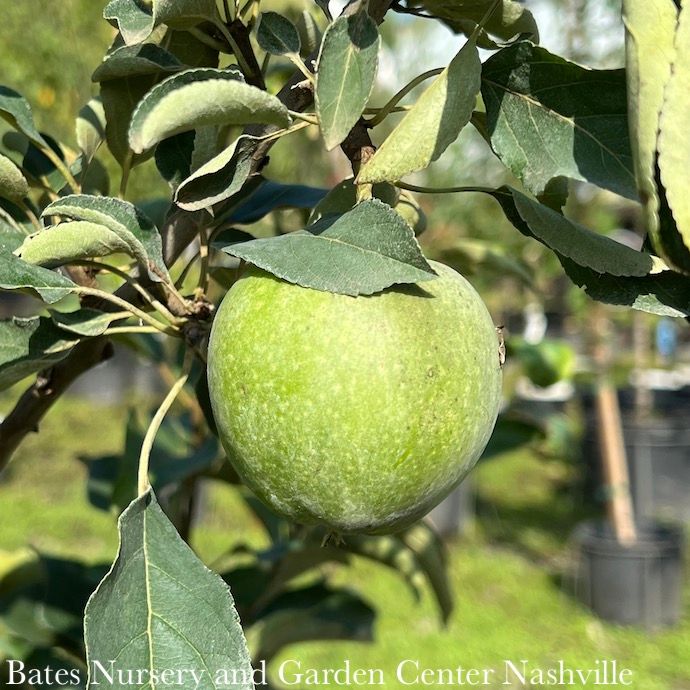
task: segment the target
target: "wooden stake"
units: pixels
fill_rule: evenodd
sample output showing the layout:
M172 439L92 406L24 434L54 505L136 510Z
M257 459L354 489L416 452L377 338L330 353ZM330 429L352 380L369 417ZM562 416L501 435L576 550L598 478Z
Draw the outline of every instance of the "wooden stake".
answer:
M602 377L598 383L596 397L600 452L602 457L603 471L607 493L607 503L608 513L618 542L627 546L634 544L637 540L632 501L630 496L628 467L617 392L614 386Z

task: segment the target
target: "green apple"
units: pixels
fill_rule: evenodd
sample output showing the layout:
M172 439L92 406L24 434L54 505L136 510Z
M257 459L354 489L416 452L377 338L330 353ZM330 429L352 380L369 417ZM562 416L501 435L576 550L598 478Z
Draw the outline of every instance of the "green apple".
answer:
M351 297L299 287L253 267L233 285L218 309L211 332L208 356L209 394L220 437L228 455L244 482L274 511L298 523L324 525L336 532L386 533L400 529L417 520L437 504L463 479L482 453L493 430L501 398L501 370L497 333L484 303L469 283L449 267L431 262L439 277L419 284L394 287L372 296Z

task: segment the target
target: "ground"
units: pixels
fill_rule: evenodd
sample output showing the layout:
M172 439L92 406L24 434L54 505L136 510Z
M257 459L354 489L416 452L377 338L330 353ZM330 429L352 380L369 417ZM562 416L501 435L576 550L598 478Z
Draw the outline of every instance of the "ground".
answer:
M560 460L545 460L524 452L502 456L481 465L474 474L478 489L479 518L471 534L450 544L451 575L457 606L447 629L441 628L431 596L417 604L399 578L389 570L361 560L337 575L359 591L378 611L374 643L311 643L288 648L279 659L300 659L304 668L336 668L349 658L356 667L385 669L387 679L395 678L395 666L403 659L419 660L422 667L503 668L504 660L528 660L534 666L547 666L563 659L566 665L588 669L596 659L614 659L634 671L634 690L690 690L690 577L685 584L685 615L678 628L652 634L602 623L569 596L562 577L571 562L570 536L575 523L587 514L578 491L568 487L569 466ZM94 404L72 399L61 401L46 420L39 435L32 435L19 451L0 487L0 550L11 551L28 545L45 552L97 561L113 560L117 542L115 518L88 505L85 493L85 469L78 456L118 451L121 443L125 410L115 406L94 410ZM240 539L265 540L260 527L245 509L232 486L211 482L205 491L203 516L192 544L204 560L211 562ZM403 686L391 681L385 685L392 690Z

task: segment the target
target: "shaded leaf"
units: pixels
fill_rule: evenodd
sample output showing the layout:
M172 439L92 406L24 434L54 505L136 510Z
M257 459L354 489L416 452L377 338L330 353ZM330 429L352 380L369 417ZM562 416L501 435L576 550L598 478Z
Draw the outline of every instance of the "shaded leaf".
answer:
M0 218L0 255L3 254L14 252L16 248L20 246L27 236L25 232L19 227L12 225L1 217Z
M448 577L445 548L440 538L430 526L422 521L400 533L400 538L415 555L421 567L425 574L437 600L443 621L447 624L454 607L453 596Z
M67 356L72 346L76 344L78 338L70 335L53 324L50 319L41 317L24 318L14 317L8 320L0 320L0 390L4 390L27 376L48 367Z
M101 565L93 566L76 561L53 557L34 553L30 561L19 562L14 572L10 572L5 576L0 594L0 616L4 626L36 646L59 645L80 653L82 633L82 613L87 599L107 569ZM33 654L33 658L39 660L41 655Z
M626 30L626 66L631 142L639 194L646 211L647 225L654 249L662 258L669 259L660 236L659 217L659 201L655 179L655 173L659 119L664 99L664 90L671 73L671 67L674 57L674 40L678 10L673 0L623 0L623 17Z
M404 579L417 601L421 599L423 587L426 582L426 576L414 552L410 550L398 535L377 536L363 535L347 535L344 539L343 548L351 553L367 558L392 569Z
M440 18L451 28L455 31L470 35L492 6L494 0L463 0L459 2L455 0L416 0L408 4L425 7L429 14ZM523 33L530 34L538 41L538 31L536 23L531 13L522 3L511 0L502 0L498 9L495 10L485 23L486 31L490 34L506 40Z
M286 593L272 604L270 611L247 631L248 642L254 659L269 661L284 647L298 642L332 640L348 640L371 641L375 614L371 607L355 594L344 590L334 590L322 584L318 584Z
M157 169L163 178L168 182L172 189L176 189L183 180L189 177L192 167L192 157L194 152L195 138L195 131L187 131L165 139L158 144L155 151L155 161Z
M394 181L412 172L423 169L438 158L457 137L462 129L470 120L480 88L481 65L476 45L471 39L461 49L442 73L438 75L358 174L358 183L369 183L387 180Z
M357 186L351 176L342 181L334 187L317 203L309 217L308 224L312 224L323 218L332 215L341 215L354 208L357 202ZM372 192L373 197L394 208L400 195L399 190L393 185L386 183L373 185Z
M166 32L164 40L167 46L167 50L176 56L179 61L190 67L218 67L219 61L219 52L201 41L190 32L182 30L173 30L171 29Z
M129 148L128 131L133 111L144 96L156 83L161 78L161 72L153 74L134 77L125 77L106 81L101 84L100 93L106 117L106 140L110 151L122 167L125 163L128 157L132 155ZM151 153L135 155L131 157L131 165L135 166L145 160Z
M529 42L524 41L498 52L484 63L482 74L482 93L487 113L487 125L493 149L506 166L535 194L541 193L551 178L561 175L589 182L632 199L638 198L628 132L625 70L591 70L569 62Z
M688 113L690 106L690 57L688 49L690 42L690 5L684 3L680 11L675 39L675 59L664 93L664 102L659 121L658 152L658 165L666 201L672 213L680 243L683 247L680 251L676 251L664 241L665 251L673 265L680 267L687 272L690 271L690 202L687 189L688 165L690 158L690 145L687 134Z
M132 115L129 131L129 144L135 152L140 153L150 148L163 139L178 133L206 125L221 124L227 125L238 124L262 123L285 127L289 124L290 119L286 108L276 97L243 82L240 73L234 70L194 69L169 77L153 88L141 101Z
M63 312L51 311L51 317L54 323L64 331L80 336L88 337L92 337L100 335L104 333L113 321L122 320L122 314L102 312L97 310L85 308L72 312Z
M29 142L22 163L22 169L30 180L41 181L55 191L60 191L65 185L65 180L62 174L57 168L54 162L47 157L43 150L30 141ZM41 135L46 145L56 153L64 163L65 161L65 156L59 143L54 138L47 134L43 133Z
M0 86L0 116L4 119L15 129L27 136L31 141L40 146L45 144L44 139L38 131L35 126L30 105L19 93L5 86Z
M686 276L670 270L666 270L640 277L621 277L602 274L579 265L564 257L559 258L569 278L586 292L592 299L609 304L625 306L663 316L678 317L690 317L690 282Z
M370 200L361 203L352 210L336 219L323 219L308 229L277 237L232 245L224 249L227 253L245 260L290 282L315 289L349 295L372 294L395 284L414 283L434 278L435 274L423 256L410 227L389 207L377 200Z
M312 14L308 10L303 10L298 18L297 27L299 33L301 45L300 54L305 57L311 55L319 46L322 39L322 34Z
M150 479L156 493L169 501L181 487L183 482L210 469L220 459L219 444L214 436L207 437L199 444L188 418L169 414L162 423L151 450L150 461ZM80 458L87 465L89 476L87 486L89 501L100 510L121 512L137 495L137 470L140 451L152 414L141 414L131 411L127 421L124 448L121 454Z
M106 121L104 108L100 97L95 97L90 100L79 112L76 122L76 135L77 143L87 161L90 161L105 138Z
M327 29L323 37L317 64L315 95L315 106L327 150L332 149L343 141L362 114L372 90L377 69L380 38L376 24L364 9L352 15L339 17Z
M0 153L0 196L15 202L21 202L28 193L29 189L28 183L21 171L14 163L11 159Z
M268 53L275 55L299 54L301 46L299 33L296 28L288 18L275 12L264 12L261 16L256 36L259 46Z
M131 503L119 519L120 549L115 563L87 604L84 623L86 648L89 669L95 660L105 664L114 659L116 669L197 669L205 672L204 684L210 688L216 685L216 673L225 669L235 669L244 676L244 681L236 684L238 690L253 688L249 655L230 591L220 578L206 568L179 536L160 508L153 493L149 492Z
M228 216L228 223L249 224L254 223L276 209L287 208L312 209L327 193L327 189L318 188L301 185L294 185L277 183L269 180L257 181L257 186L247 199L233 209Z
M107 55L100 66L96 69L92 76L93 82L103 82L118 78L139 76L163 73L173 73L183 70L184 66L175 55L160 46L153 43L145 43L136 45L127 45L116 49Z
M544 205L509 187L502 187L493 193L494 198L499 201L507 217L522 234L536 239L560 255L570 259L580 265L592 269L601 274L605 273L614 276L644 276L654 270L655 264L652 256L635 250L591 230L568 219Z
M193 211L207 208L228 198L239 192L251 173L253 148L252 143L257 140L252 137L242 136L222 152L200 167L179 185L175 194L175 203L180 207L189 211Z
M508 411L499 415L492 435L479 461L484 461L504 453L545 438L546 431L543 425L536 420Z
M0 289L27 292L37 295L44 301L50 304L58 301L70 293L75 286L71 280L54 271L28 263L9 253L0 253Z
M130 202L112 198L86 195L69 195L53 202L43 210L42 216L58 216L103 226L116 235L125 244L128 253L147 269L153 280L170 279L162 254L162 242L158 230L146 216ZM42 232L60 232L61 224Z

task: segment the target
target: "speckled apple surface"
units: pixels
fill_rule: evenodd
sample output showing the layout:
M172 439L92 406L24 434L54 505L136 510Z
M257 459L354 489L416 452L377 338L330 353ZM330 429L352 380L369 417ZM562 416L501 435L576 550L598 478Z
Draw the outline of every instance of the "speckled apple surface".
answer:
M472 468L487 444L495 423L501 398L501 372L495 328L488 311L471 284L449 267L431 262L440 277L414 286L399 286L369 297L349 297L296 286L252 267L230 290L217 311L210 337L208 367L210 398L221 439L229 458L247 485L275 511L299 523L322 523L337 532L392 532L414 522L444 498Z

